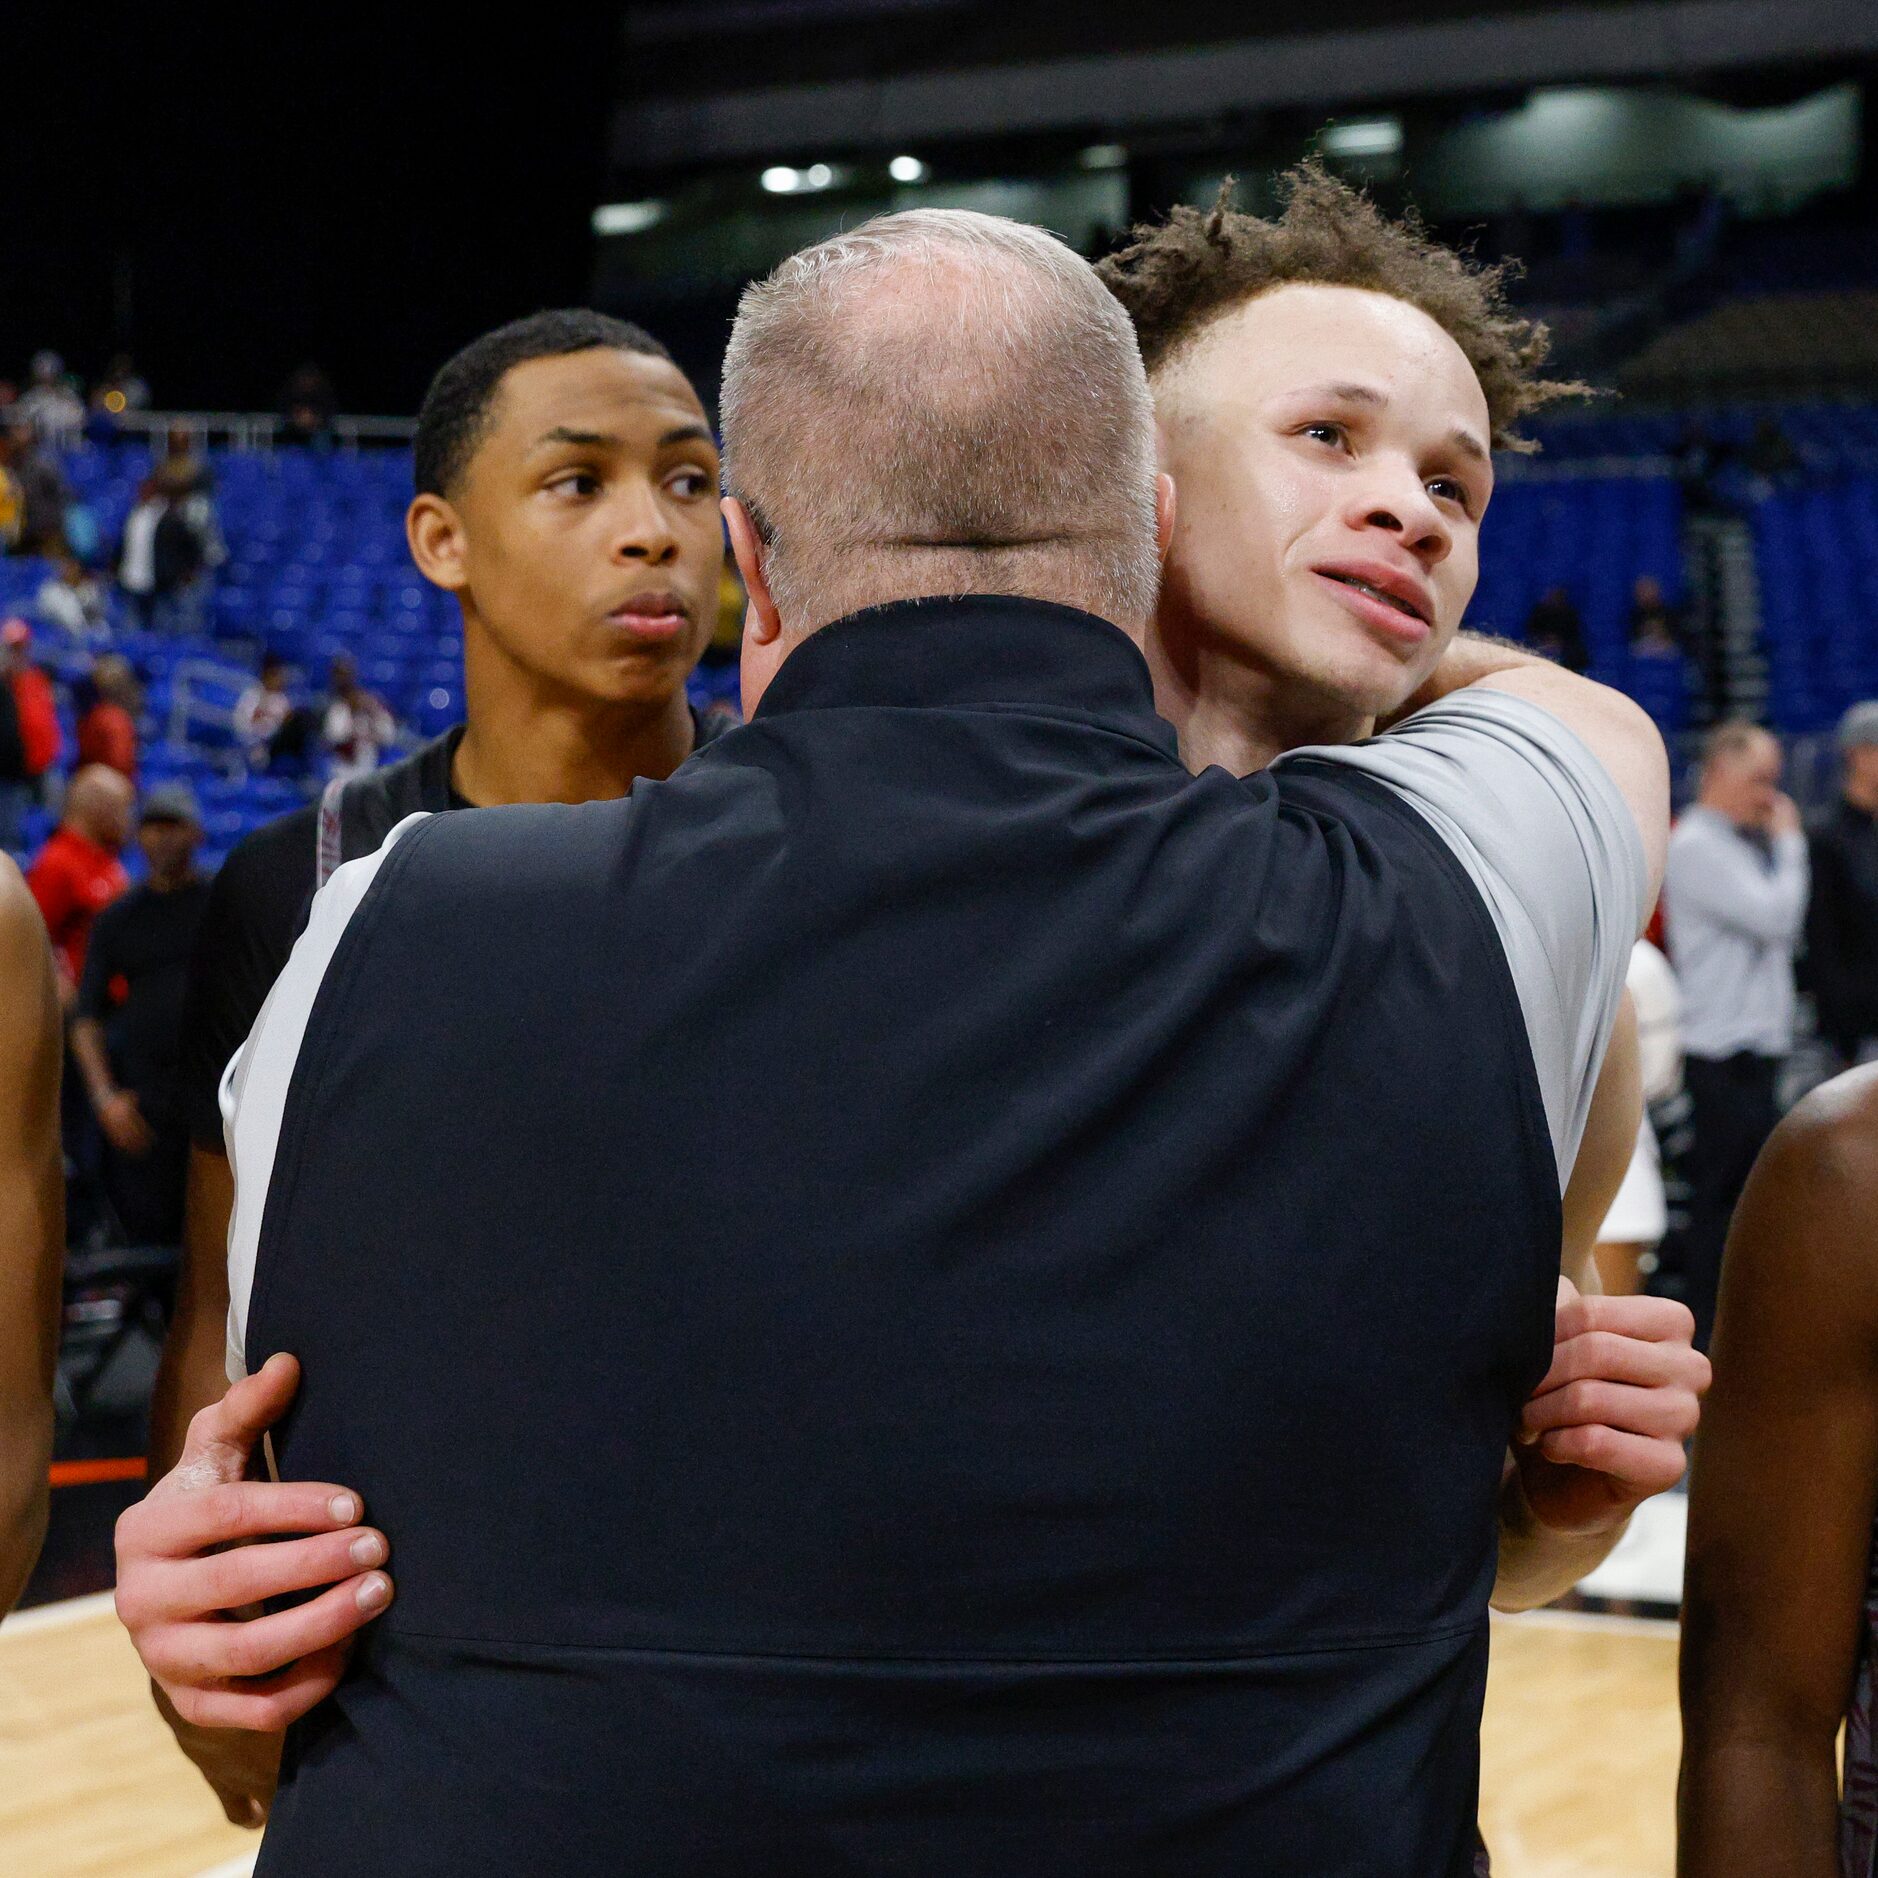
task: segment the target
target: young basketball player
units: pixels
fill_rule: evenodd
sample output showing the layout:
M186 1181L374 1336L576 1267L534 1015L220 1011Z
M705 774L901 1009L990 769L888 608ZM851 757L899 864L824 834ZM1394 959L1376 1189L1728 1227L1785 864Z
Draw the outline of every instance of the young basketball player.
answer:
M226 1241L233 1196L216 1097L222 1071L247 1036L301 929L314 887L339 863L372 851L404 816L467 806L616 799L640 777L663 778L725 724L690 707L684 686L714 628L723 555L716 444L694 389L660 344L637 327L590 311L540 313L478 338L438 371L419 416L407 537L419 572L458 598L463 621L466 721L410 756L262 829L238 846L218 876L197 943L183 1043L183 1101L193 1134L183 1272L153 1409L152 1471L174 1463L191 1417L226 1390ZM239 1823L253 1818L256 1771L250 1742L188 1737L210 1775L238 1755L222 1797Z
M1578 387L1545 379L1546 335L1505 305L1501 276L1437 245L1312 165L1287 176L1284 214L1270 222L1228 208L1178 209L1099 270L1133 318L1153 387L1164 460L1179 493L1174 539L1148 649L1160 711L1175 724L1190 768L1218 764L1242 776L1303 745L1352 743L1417 706L1442 661L1468 658L1454 642L1477 578L1479 530L1493 489L1493 449L1518 448L1517 419ZM1498 1603L1513 1609L1556 1597L1610 1550L1632 1506L1676 1481L1707 1367L1689 1348L1680 1305L1576 1296L1597 1289L1591 1249L1634 1146L1640 1102L1629 1018L1565 1193L1558 1360L1527 1414L1528 1441L1509 1473ZM1570 1026L1578 1013L1552 1011L1543 1021Z

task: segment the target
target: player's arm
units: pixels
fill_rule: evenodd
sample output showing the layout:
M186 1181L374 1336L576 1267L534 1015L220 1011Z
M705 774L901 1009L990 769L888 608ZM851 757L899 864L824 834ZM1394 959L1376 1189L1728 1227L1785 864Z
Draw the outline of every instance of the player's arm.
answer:
M1838 1878L1836 1739L1851 1694L1864 1609L1878 1466L1878 1168L1878 1101L1871 1078L1855 1074L1813 1095L1777 1129L1746 1188L1727 1247L1716 1338L1717 1382L1699 1442L1692 1485L1682 1664L1683 1756L1679 1800L1682 1878Z
M0 1068L0 1613L10 1608L27 1580L43 1539L47 1515L47 1477L54 1423L52 1392L58 1339L63 1231L63 1191L58 1129L60 1051L58 999L46 935L37 907L10 860L0 854Z
M1623 694L1500 641L1463 633L1457 636L1433 674L1390 721L1400 722L1426 706L1474 685L1484 686L1523 697L1563 721L1596 756L1629 806L1641 836L1652 903L1660 889L1668 837L1669 799L1667 756L1661 735L1643 710Z
M233 1181L226 1155L192 1144L188 1164L181 1255L173 1314L156 1375L151 1405L149 1446L152 1476L170 1469L180 1457L193 1416L220 1399L228 1385L226 1363L229 1296L226 1261L227 1236L233 1209Z
M1499 1610L1531 1609L1560 1595L1601 1563L1620 1538L1635 1505L1675 1484L1684 1471L1684 1442L1694 1430L1708 1377L1708 1362L1691 1347L1693 1320L1686 1307L1665 1299L1600 1297L1593 1248L1635 1148L1643 1103L1635 1009L1626 993L1597 1083L1582 1145L1564 1196L1560 1291L1552 1367L1527 1405L1502 1492L1499 1564L1492 1601Z

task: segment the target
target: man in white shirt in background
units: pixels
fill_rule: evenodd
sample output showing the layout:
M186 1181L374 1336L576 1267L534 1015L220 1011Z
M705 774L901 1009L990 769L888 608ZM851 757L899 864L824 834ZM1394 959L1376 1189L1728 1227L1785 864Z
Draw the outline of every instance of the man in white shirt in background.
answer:
M1696 1316L1698 1346L1705 1348L1712 1327L1723 1249L1734 1206L1757 1155L1778 1118L1774 1087L1781 1063L1792 1045L1795 999L1793 960L1804 924L1809 888L1808 850L1797 808L1779 789L1783 758L1779 742L1763 728L1727 722L1711 732L1704 749L1697 797L1671 835L1663 896L1669 946L1682 990L1686 1079L1693 1107L1693 1142L1686 1162L1692 1196L1684 1251L1687 1299Z

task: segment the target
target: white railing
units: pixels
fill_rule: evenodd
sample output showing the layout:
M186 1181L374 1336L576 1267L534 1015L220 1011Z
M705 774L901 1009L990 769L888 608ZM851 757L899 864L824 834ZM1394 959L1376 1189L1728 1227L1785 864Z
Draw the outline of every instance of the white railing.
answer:
M139 410L118 414L111 420L119 433L158 442L174 428L185 429L198 443L221 442L243 450L272 451L289 427L279 413ZM353 452L366 447L409 445L417 428L413 418L378 416L334 416L327 427L335 447ZM60 449L82 447L86 440L81 428L50 436L49 441Z

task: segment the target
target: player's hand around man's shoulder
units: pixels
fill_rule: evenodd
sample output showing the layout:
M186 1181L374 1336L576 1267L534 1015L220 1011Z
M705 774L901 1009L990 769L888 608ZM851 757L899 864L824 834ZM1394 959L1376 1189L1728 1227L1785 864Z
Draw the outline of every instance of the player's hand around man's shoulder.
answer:
M274 1735L331 1693L342 1675L354 1635L392 1601L385 1534L363 1524L360 1496L334 1484L247 1480L254 1445L290 1404L300 1376L294 1358L278 1355L193 1418L182 1458L116 1525L117 1609L162 1700L184 1724L177 1738L215 1788L231 1821L258 1826L264 1818L279 1744L256 1744L255 1732ZM271 1599L316 1590L320 1595L280 1611L263 1609Z
M1654 1297L1581 1294L1568 1278L1560 1277L1553 1360L1546 1376L1526 1405L1514 1449L1524 1497L1535 1520L1554 1531L1581 1534L1605 1532L1623 1523L1641 1502L1676 1485L1686 1469L1685 1444L1694 1433L1711 1374L1708 1358L1693 1348L1694 1317L1680 1301Z

